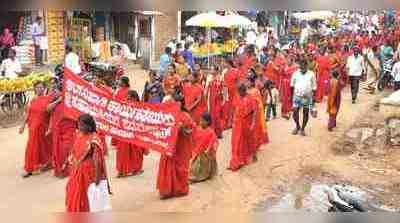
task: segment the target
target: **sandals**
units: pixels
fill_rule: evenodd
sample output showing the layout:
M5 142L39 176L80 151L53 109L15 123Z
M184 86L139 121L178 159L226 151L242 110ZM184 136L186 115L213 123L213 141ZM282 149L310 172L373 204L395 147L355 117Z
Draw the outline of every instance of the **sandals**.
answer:
M30 171L29 173L26 173L22 175L23 178L27 178L32 176L33 175Z

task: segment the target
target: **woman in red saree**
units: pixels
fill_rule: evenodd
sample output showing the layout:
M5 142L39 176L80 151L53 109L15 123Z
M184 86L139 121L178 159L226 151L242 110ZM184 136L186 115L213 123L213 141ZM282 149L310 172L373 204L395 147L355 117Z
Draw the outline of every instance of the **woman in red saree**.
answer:
M329 115L328 130L331 131L336 127L336 121L337 115L339 111L341 102L341 91L344 86L343 82L340 79L339 74L336 70L332 73L332 77L330 81L330 87L327 104L327 112Z
M224 85L226 86L228 95L228 99L224 104L223 112L225 119L224 118L224 123L225 129L231 128L232 126L232 121L234 110L234 106L233 106L237 97L238 97L237 86L239 82L239 71L235 66L233 61L229 59L226 63L227 67L227 71L224 76Z
M128 92L130 88L130 81L128 77L124 76L120 77L119 88L117 89L115 94L114 97L115 100L124 102L127 101L128 96ZM117 146L118 141L114 138L112 138L111 143L112 146Z
M286 66L282 80L282 84L280 94L281 98L281 114L283 118L290 119L290 113L292 110L292 105L293 103L291 99L292 99L292 91L290 85L292 75L298 68L298 67L295 63L293 58L289 58L288 62L289 61L287 66Z
M184 98L185 102L184 102L186 110L189 112L192 118L195 122L197 124L199 124L201 118L203 113L207 111L207 102L204 94L205 92L203 88L203 87L199 81L198 75L197 73L193 73L189 78L189 82L186 83L182 85L182 91Z
M255 54L254 49L253 47L249 47L246 49L246 53L244 57L243 58L242 65L247 72L246 73L254 66L255 58L256 58Z
M277 87L279 83L279 68L277 64L276 65L277 49L273 49L275 50L271 50L271 57L269 61L266 66L265 71L265 75L267 79L272 81Z
M250 163L252 158L254 159L254 153L255 149L251 148L251 135L254 134L255 124L257 116L257 106L251 98L247 94L247 87L242 83L239 87L239 97L235 103L235 110L233 119L233 123L231 143L232 150L231 154L231 158L228 169L233 171L237 171L242 167Z
M189 114L184 111L184 105L183 98L176 94L174 97L175 102L165 102L168 103L178 103L181 107L181 112L179 113L177 122L180 130L178 136L174 154L162 154L160 158L158 175L157 180L157 187L161 199L166 199L174 197L186 196L189 192L189 183L188 185L189 175L190 161L192 154L193 143L192 138L192 131L196 126Z
M167 69L167 73L164 78L163 81L163 88L166 95L172 95L176 90L180 88L181 82L180 76L176 74L176 69L174 64L170 64Z
M211 117L211 126L213 130L214 128L215 134L219 137L217 138L222 138L223 126L223 117L224 95L224 85L220 75L218 67L214 66L212 72L212 78L209 84L208 83L207 93L208 109L210 113Z
M52 162L54 170L54 176L62 178L68 176L69 174L67 167L67 159L71 151L74 142L74 138L76 131L77 125L75 121L67 117L64 111L64 105L62 102L63 98L61 95L61 89L55 89L53 96L53 102L48 105L47 110L51 115L50 121L50 125L48 133L51 133L52 139Z
M19 130L20 135L25 131L25 126L28 125L29 130L29 134L25 154L25 163L24 168L26 173L23 176L24 178L32 176L33 172L49 169L51 166L51 138L46 135L49 125L50 115L47 110L47 106L52 101L52 97L48 95L44 95L46 88L44 83L39 81L34 84L35 95L28 106L25 120Z
M99 184L101 180L106 180L107 176L104 155L104 148L100 139L96 132L96 124L93 118L89 115L85 114L80 116L78 120L78 130L69 160L70 164L72 167L70 175L66 187L66 212L89 212L90 210L87 191L88 192L89 185L93 183ZM109 192L111 194L110 189Z
M256 59L254 47L248 46L247 45L246 52L241 59L239 68L241 72L240 73L240 77L241 81L246 82L247 80L247 75L250 70L255 64Z
M316 61L317 81L317 88L315 97L315 101L318 103L322 102L324 97L327 93L328 86L329 82L331 68L330 63L330 59L328 55L326 55L326 50L322 49L320 53L321 54L317 56Z
M332 72L336 70L339 70L340 64L340 54L338 54L335 47L330 47L328 48L329 52L329 56L330 66Z
M347 45L345 45L340 53L341 57L338 59L340 59L340 63L339 67L341 80L345 83L348 83L349 80L347 72L346 64L349 56L353 54L352 49L351 51Z
M139 174L143 172L142 167L143 169L143 156L149 154L149 152L146 148L139 147L131 143L118 140L117 141L116 166L118 174L117 178L118 177L122 177L135 175ZM139 96L137 92L133 90L129 90L127 98L128 103L136 103L140 101Z
M259 91L261 93L263 108L265 110L267 105L268 91L267 87L267 82L268 80L264 77L263 72L264 74L263 65L259 63L254 66L254 72L256 76L255 86Z
M205 112L202 117L200 124L196 129L193 134L193 142L196 142L192 152L192 158L190 172L190 179L191 183L200 182L210 179L216 175L217 171L217 163L216 154L218 146L218 140L216 135L214 131L211 127L212 122L211 117L209 113Z
M197 73L198 78L199 80L199 84L200 82L203 87L207 86L206 85L207 79L207 75L205 75L199 64L195 64L194 67L193 73Z
M249 148L253 149L250 152L255 155L254 156L256 159L256 154L261 145L262 145L269 142L265 117L264 105L263 103L262 96L259 90L256 88L255 83L256 79L256 75L254 74L249 77L249 87L247 91L248 96L252 99L256 109L255 111L256 113L256 117L255 122L254 131L251 135L251 147Z

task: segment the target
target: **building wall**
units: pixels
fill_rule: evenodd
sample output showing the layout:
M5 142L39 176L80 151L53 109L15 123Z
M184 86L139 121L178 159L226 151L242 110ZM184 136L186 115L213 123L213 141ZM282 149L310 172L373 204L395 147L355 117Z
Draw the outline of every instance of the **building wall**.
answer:
M156 15L154 20L155 36L154 60L158 62L159 58L164 51L164 49L169 41L177 36L178 23L177 12L173 13L169 12L170 13L165 13L162 15Z

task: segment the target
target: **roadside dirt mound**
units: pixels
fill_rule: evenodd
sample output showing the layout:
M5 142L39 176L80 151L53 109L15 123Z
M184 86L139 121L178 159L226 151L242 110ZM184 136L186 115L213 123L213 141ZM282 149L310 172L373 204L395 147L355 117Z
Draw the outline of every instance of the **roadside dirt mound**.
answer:
M373 106L369 110L362 114L350 128L345 131L341 137L338 137L331 147L332 152L336 155L355 155L366 158L375 158L383 156L392 150L398 148L400 132L399 132L398 128L400 128L400 117L394 117L386 120Z

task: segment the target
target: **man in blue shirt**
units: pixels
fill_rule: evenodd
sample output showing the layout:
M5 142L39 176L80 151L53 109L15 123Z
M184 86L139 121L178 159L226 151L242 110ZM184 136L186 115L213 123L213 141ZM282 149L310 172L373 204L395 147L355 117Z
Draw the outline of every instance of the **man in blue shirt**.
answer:
M194 60L192 51L190 49L190 43L185 43L185 47L184 45L185 50L182 53L182 55L187 63L190 67L193 72L194 70Z
M161 76L165 76L164 75L167 69L168 65L172 63L172 59L171 57L172 51L170 47L166 47L165 49L165 53L161 55L160 60L160 67L159 71Z

